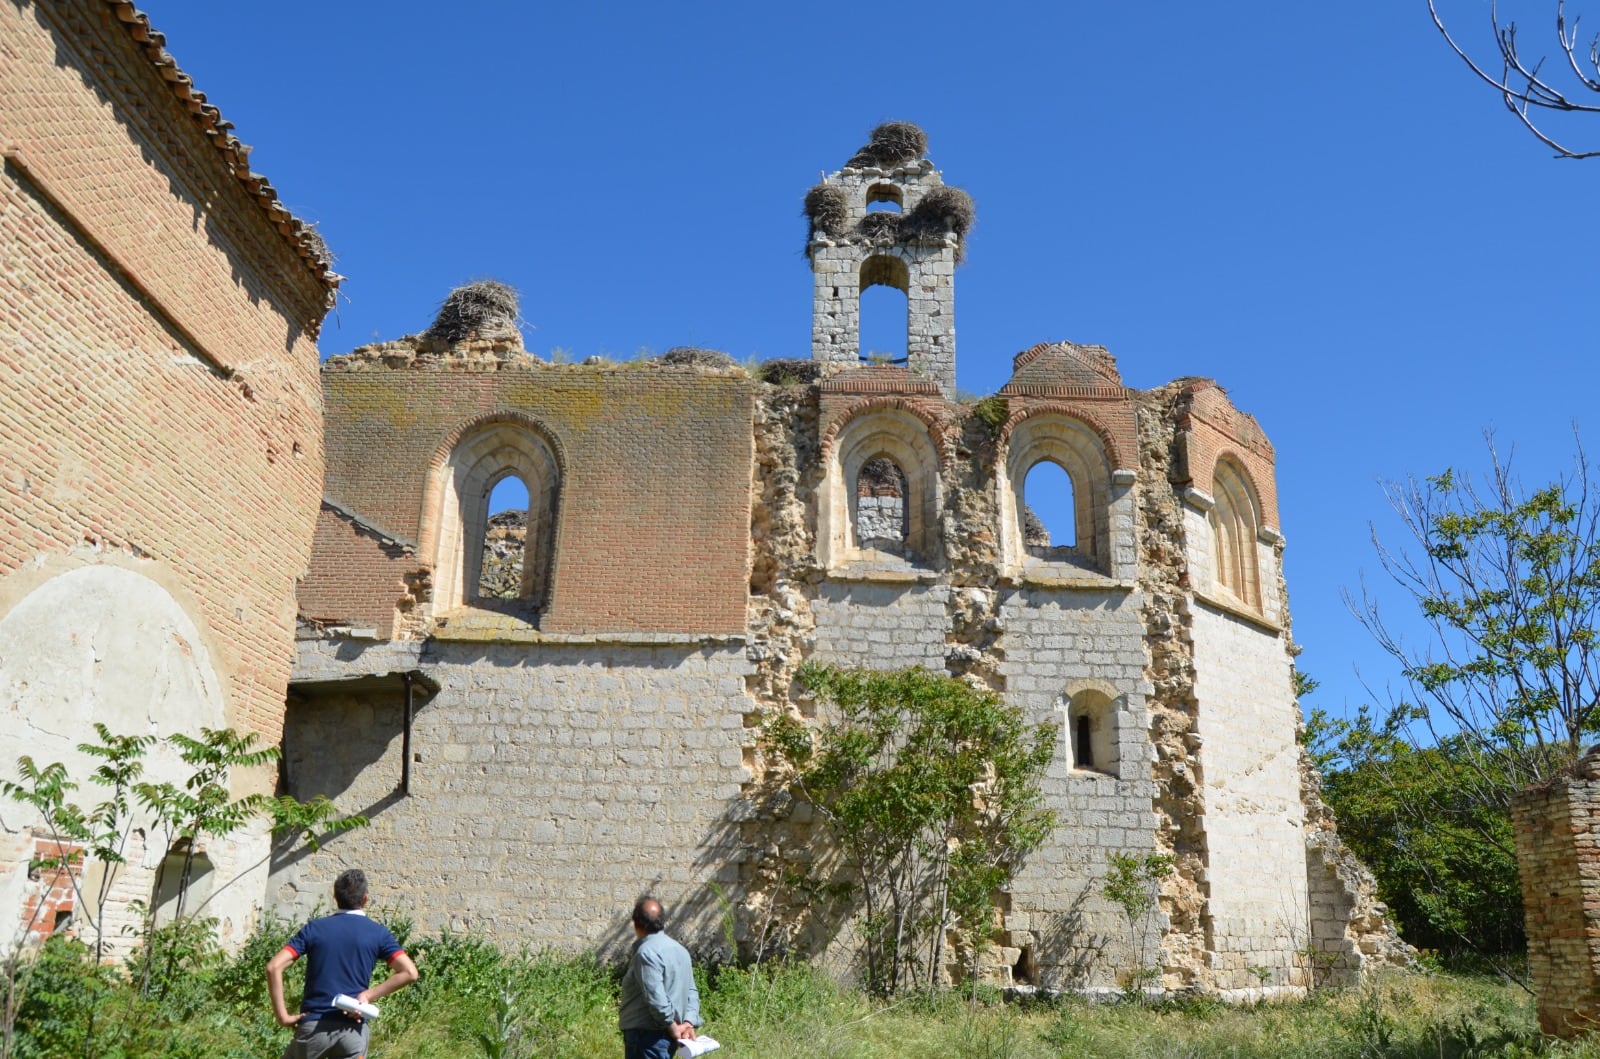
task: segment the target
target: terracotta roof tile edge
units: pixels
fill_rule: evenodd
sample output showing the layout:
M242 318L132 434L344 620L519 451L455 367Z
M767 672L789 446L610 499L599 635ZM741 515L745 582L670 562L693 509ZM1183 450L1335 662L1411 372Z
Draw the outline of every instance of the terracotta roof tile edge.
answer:
M249 170L248 159L251 148L229 132L234 127L194 84L165 48L165 35L153 28L147 15L125 0L104 0L116 18L124 25L135 44L139 46L221 155L223 163L240 181L248 195L252 196L317 278L331 290L336 289L344 277L332 270L332 260L325 242L312 225L293 216L279 200L276 191L264 177Z

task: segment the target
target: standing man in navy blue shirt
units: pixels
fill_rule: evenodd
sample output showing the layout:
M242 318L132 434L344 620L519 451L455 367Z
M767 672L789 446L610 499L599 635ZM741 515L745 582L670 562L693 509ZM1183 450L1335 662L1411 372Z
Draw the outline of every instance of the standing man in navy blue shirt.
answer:
M367 1050L369 1028L359 1015L349 1014L333 1006L334 997L342 993L370 1003L418 979L418 970L388 929L367 918L368 884L364 872L354 868L343 872L333 884L337 913L307 922L267 964L266 974L275 1016L281 1025L295 1027L295 1036L283 1054L283 1059L361 1059ZM299 1014L290 1016L284 1001L283 971L300 956L308 957L305 988ZM389 964L392 974L376 988L369 985L373 967L380 957Z

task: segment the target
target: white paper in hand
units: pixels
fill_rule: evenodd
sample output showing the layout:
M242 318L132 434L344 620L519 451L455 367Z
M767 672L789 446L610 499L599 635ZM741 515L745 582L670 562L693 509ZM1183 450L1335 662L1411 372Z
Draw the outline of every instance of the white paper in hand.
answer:
M699 1036L690 1040L679 1040L677 1044L676 1059L692 1059L718 1049L720 1045L715 1039L705 1036Z
M373 1003L362 1003L355 998L344 994L339 994L334 997L333 1002L336 1007L344 1011L360 1015L367 1020L376 1020L379 1016L379 1008Z

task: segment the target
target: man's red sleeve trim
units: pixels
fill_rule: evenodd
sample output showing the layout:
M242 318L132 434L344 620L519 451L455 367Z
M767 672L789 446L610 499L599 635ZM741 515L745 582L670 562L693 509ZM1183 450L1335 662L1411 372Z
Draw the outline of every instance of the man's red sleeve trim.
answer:
M385 962L392 966L393 962L398 958L407 954L404 949L400 949L388 957Z
M291 945L285 944L280 951L281 952L285 951L290 953L293 959L298 959L302 954Z

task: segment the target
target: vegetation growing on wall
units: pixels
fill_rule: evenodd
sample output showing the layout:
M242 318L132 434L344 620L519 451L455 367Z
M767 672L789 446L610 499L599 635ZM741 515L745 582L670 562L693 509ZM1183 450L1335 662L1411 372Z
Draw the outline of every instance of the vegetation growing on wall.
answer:
M144 760L156 740L154 736L121 736L96 723L98 742L80 744L78 749L98 762L83 782L102 792L102 799L87 809L68 797L83 785L59 762L41 766L26 754L17 759L18 782L0 779L0 793L34 811L47 837L47 852L30 863L30 869L58 874L70 882L75 912L83 918L70 939L58 931L52 942L58 947L36 959L21 938L5 962L3 1022L0 1027L0 1059L12 1059L15 1028L27 1005L31 978L38 969L76 961L88 966L77 980L87 999L82 1006L82 1055L96 1056L98 996L117 984L107 970L106 910L113 885L125 863L130 835L146 819L160 835L159 848L184 855L176 881L165 879L166 857L158 868L151 899L135 909L143 915L137 947L127 962L131 981L141 997L160 1002L183 983L193 964L216 953L215 922L187 904L199 850L208 840L228 837L263 815L271 821L273 852L286 853L302 842L314 850L326 834L366 825L364 816L341 816L325 797L302 802L288 796L231 795L230 780L234 769L260 767L279 758L277 747L258 747L256 734L203 728L199 739L178 732L165 739L189 771L181 783L143 781ZM173 883L177 894L170 914L158 920L158 897ZM132 812L135 802L146 811L142 818ZM24 938L34 924L23 923Z
M995 692L922 669L881 672L845 670L810 663L799 670L798 683L832 712L834 720L815 729L789 713L778 716L764 730L769 747L791 768L790 788L817 808L851 864L859 906L866 987L887 997L912 987L937 985L953 957L964 959L970 974L994 927L994 893L1010 879L1026 855L1042 844L1057 821L1041 804L1040 780L1054 753L1058 732L1053 724L1033 724ZM951 939L961 951L946 951Z

